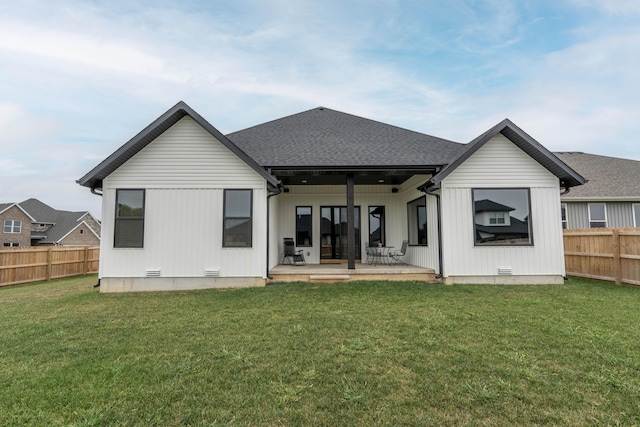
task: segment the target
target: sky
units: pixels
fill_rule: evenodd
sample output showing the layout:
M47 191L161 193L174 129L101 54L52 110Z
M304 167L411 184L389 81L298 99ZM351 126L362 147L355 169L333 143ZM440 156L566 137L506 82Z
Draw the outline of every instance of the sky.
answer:
M101 198L75 182L181 99L224 134L321 106L459 142L466 143L507 117L551 151L577 151L640 160L640 0L412 0L321 0L148 1L0 0L0 202L19 202L34 197L60 210L87 211L101 217Z

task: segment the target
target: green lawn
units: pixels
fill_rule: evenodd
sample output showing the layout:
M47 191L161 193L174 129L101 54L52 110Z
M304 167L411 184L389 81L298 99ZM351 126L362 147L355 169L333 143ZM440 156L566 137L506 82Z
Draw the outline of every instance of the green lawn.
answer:
M447 286L416 283L362 282L339 284L291 284L240 290L129 294L99 294L93 287L96 276L0 289L0 425L328 425L573 425L640 425L640 289L572 279L562 286Z

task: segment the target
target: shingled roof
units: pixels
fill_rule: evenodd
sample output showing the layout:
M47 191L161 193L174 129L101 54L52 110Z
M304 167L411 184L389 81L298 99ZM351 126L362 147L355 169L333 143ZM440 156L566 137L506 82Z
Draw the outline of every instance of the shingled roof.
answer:
M591 154L580 152L555 152L556 156L587 179L587 183L579 187L574 188L567 194L562 199L621 199L640 200L640 161Z
M263 167L271 168L284 167L359 167L382 166L388 167L399 166L442 166L457 156L465 145L458 143L322 107L309 110L225 135L235 144Z
M57 243L70 232L75 228L81 224L81 220L89 212L77 212L57 210L36 199L32 198L19 203L19 206L33 218L35 223L48 224L54 224L45 232L39 232L32 233L32 237L41 237L40 243L44 244L48 243L53 244Z

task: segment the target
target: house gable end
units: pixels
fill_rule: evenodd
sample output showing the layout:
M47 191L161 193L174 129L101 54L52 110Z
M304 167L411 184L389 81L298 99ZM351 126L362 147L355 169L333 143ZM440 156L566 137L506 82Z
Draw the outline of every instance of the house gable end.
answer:
M534 160L557 177L560 181L561 186L566 188L583 184L587 181L584 178L568 166L552 153L514 124L510 120L506 119L501 122L469 143L463 152L450 164L428 181L424 187L434 186L438 188L443 180L486 144L497 136L502 136L507 139Z
M77 181L80 185L94 189L102 187L102 180L111 174L141 150L186 116L190 117L212 136L216 140L225 146L275 188L278 184L277 180L261 167L252 159L185 103L180 101L103 161L88 173Z

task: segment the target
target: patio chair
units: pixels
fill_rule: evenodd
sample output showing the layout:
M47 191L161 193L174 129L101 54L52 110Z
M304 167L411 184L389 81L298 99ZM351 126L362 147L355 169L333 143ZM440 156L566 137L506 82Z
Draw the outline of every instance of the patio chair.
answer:
M400 258L405 256L408 244L408 240L404 240L402 243L401 249L397 251L390 251L389 253L389 257L397 264L407 264Z
M373 260L374 255L373 253L373 249L370 247L369 242L365 242L365 250L367 258L366 259L366 263L371 264Z
M289 264L296 265L306 265L306 261L304 255L304 250L295 250L295 243L293 238L284 238L283 241L284 253L282 262L284 265L287 260Z

